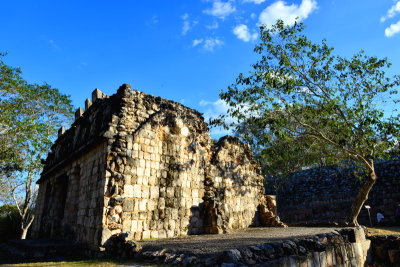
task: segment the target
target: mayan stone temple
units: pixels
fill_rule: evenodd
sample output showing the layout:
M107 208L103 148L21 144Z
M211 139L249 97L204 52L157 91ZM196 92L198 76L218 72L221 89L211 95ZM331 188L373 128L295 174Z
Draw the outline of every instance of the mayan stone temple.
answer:
M78 241L93 246L102 246L111 236L128 231L136 240L173 237L191 234L216 234L251 226L282 226L275 214L275 201L264 194L263 178L258 165L254 160L249 146L241 143L235 137L223 137L216 143L212 143L207 125L199 112L174 102L133 90L125 83L113 96L107 96L97 89L92 94L92 99L85 102L85 109L76 110L75 121L69 130L60 129L58 138L49 153L40 179L35 220L32 231L33 238L52 238Z

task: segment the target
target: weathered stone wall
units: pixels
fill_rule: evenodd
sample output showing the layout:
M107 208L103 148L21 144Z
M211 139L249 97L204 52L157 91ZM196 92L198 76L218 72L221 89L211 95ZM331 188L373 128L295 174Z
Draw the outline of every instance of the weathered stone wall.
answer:
M280 225L274 214L273 201L269 201L263 194L263 184L258 165L253 160L250 149L233 137L226 137L216 144L212 143L206 123L200 113L180 104L132 90L129 85L123 85L118 89L117 94L107 97L98 90L93 92L92 106L88 100L86 111L78 109L75 122L70 130L65 132L61 129L59 138L53 146L40 180L39 205L37 209L38 218L34 227L36 236L45 236L43 227L56 219L47 215L49 208L46 204L46 186L55 182L61 174L65 173L63 183L69 188L66 197L54 190L49 194L54 198L61 197L65 203L57 208L66 214L58 219L62 225L71 225L72 233L71 238L94 245L105 245L111 236L127 232L137 240L152 238L162 238L193 234L226 232L230 229L244 228L253 225ZM65 227L52 230L50 237L66 238L69 232ZM79 230L81 223L85 225L84 231ZM77 218L75 214L77 205L79 205Z
M257 209L263 202L263 185L258 166L253 160L249 149L235 139L226 138L214 146L209 135L208 129L200 113L177 103L148 95L122 86L118 92L122 97L122 108L118 118L114 117L107 135L112 146L111 151L108 156L107 170L106 211L107 219L105 224L101 243L106 242L111 235L129 231L134 234L135 239L160 238L193 234L225 232L229 229L235 229L261 224ZM210 195L217 196L210 205ZM233 144L228 144L227 140L235 140ZM205 197L205 187L209 194ZM206 206L203 199L207 199Z
M36 220L32 227L33 235L38 238L47 238L75 240L95 245L99 245L99 238L101 234L103 214L103 194L105 186L104 180L105 172L105 159L106 143L100 143L91 150L58 170L48 179L44 180L40 185L36 207Z
M206 178L205 209L206 215L205 230L208 233L224 233L234 229L246 228L250 226L260 226L266 222L259 217L274 209L268 206L266 197L263 188L263 178L259 166L254 159L249 146L242 143L235 137L226 136L220 139L213 148L213 152L211 160L210 170ZM275 226L272 220L269 226ZM273 217L273 213L268 217ZM278 220L275 225L279 225Z
M118 92L123 95L123 107L118 121L110 132L115 135L114 147L109 155L110 160L107 165L108 188L105 203L110 203L107 207L107 223L104 230L103 243L107 240L109 236L124 231L130 231L134 234L136 239L171 237L193 233L201 233L203 227L199 212L199 208L204 192L204 175L206 163L209 162L210 138L205 124L199 113L176 103L168 101L125 88Z
M281 184L277 192L271 191L271 187L266 186L269 194L277 194L278 210L278 214L284 222L289 223L316 222L342 222L345 220L360 184L359 179L355 175L353 169L340 168L333 166L324 167L306 170L301 172L295 173ZM379 210L385 215L384 224L395 224L395 211L397 204L400 200L400 160L392 160L390 161L384 161L376 164L376 170L378 179L371 192L366 204L371 206L371 217L374 225L376 222L376 214ZM359 222L366 225L370 224L367 211L364 207L359 215Z
M370 266L385 267L392 267L390 266L396 267L400 266L400 235L385 235L383 236L370 236L369 238L371 241L371 251L370 249L371 257L371 262Z

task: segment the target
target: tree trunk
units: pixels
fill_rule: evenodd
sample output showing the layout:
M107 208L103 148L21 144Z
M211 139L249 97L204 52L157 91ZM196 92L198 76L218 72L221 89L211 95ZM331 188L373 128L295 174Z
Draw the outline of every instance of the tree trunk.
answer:
M22 219L21 226L21 234L20 239L26 239L27 234L29 229L32 224L34 219L34 215L30 215L26 214L25 215ZM25 217L30 216L27 218ZM27 223L24 223L25 222Z
M368 198L369 193L371 190L376 181L377 177L375 171L375 169L373 163L371 168L370 168L368 176L363 183L360 188L355 199L352 204L351 210L347 218L347 222L352 226L357 226L359 225L357 219L362 208L364 204Z
M21 231L21 235L20 239L26 239L27 234L28 230L28 228L23 228L22 226Z

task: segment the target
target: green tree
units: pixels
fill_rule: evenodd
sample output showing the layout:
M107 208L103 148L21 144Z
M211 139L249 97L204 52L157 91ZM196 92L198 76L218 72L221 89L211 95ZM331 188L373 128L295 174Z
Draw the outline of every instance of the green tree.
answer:
M9 202L11 198L15 203L21 217L21 238L25 238L28 229L34 219L33 210L35 191L35 182L42 168L41 158L45 157L58 129L62 125L70 122L73 108L68 96L60 93L58 89L53 88L47 84L40 85L29 83L22 78L20 69L8 66L3 61L4 54L0 54L0 170L0 181L2 187L0 196L3 198L3 202Z
M350 162L360 167L365 173L365 179L356 196L347 219L350 224L358 225L357 218L362 207L377 178L375 170L375 160L388 156L397 143L400 124L398 113L393 107L397 101L393 98L398 95L396 89L400 84L400 76L387 77L386 71L391 66L386 59L368 56L362 51L349 58L333 55L333 48L329 47L324 39L321 43L315 43L302 34L305 25L297 23L292 26L286 26L281 20L271 27L261 27L261 42L255 48L255 52L260 54L260 60L254 64L249 75L240 74L234 84L219 96L230 105L227 114L214 120L214 124L237 128L243 123L254 124L256 129L263 129L258 136L263 150L270 158L277 153L283 153L284 160L286 151L280 151L276 149L283 145L290 147L289 151L301 151L309 155L308 150L331 162L339 163Z

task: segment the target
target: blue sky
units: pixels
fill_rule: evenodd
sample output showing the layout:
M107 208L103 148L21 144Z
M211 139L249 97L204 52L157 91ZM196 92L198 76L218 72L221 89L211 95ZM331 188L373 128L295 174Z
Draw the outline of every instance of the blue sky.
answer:
M1 5L0 28L0 51L9 53L5 59L7 65L22 67L24 78L33 83L46 82L70 95L76 108L83 107L84 100L89 97L93 89L98 88L111 96L122 83L129 83L138 90L182 103L203 113L207 117L225 110L224 103L218 99L218 93L232 83L240 72L247 72L257 59L253 49L258 40L258 25L265 23L269 24L280 18L291 24L296 16L307 24L306 32L311 39L318 41L325 38L337 53L349 56L363 48L369 55L389 58L393 65L393 73L400 73L400 1L386 0L291 0L284 1L268 0L206 0L88 1L60 0L56 1L0 0Z

